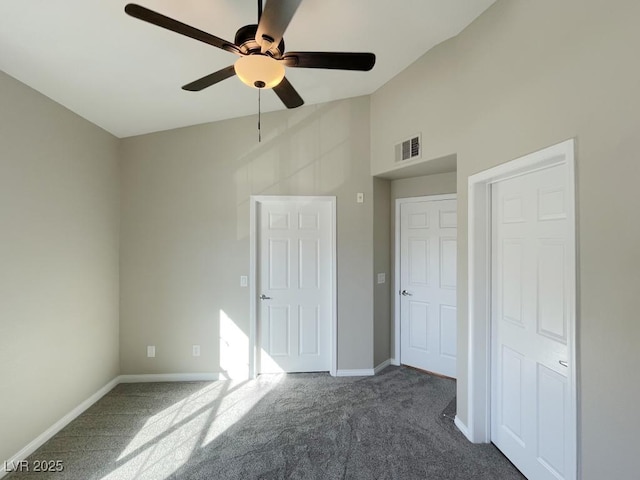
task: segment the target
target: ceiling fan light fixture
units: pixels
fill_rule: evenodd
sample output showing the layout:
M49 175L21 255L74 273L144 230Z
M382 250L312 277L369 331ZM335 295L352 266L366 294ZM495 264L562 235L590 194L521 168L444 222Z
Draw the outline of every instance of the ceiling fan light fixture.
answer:
M261 89L269 89L275 87L281 82L285 75L285 68L282 64L268 55L256 54L252 54L238 58L234 65L235 72L242 82L251 87Z

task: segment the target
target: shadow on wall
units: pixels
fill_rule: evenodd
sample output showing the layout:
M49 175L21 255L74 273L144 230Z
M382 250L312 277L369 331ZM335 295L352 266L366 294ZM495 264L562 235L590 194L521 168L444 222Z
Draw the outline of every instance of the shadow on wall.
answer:
M293 111L281 112L270 115L262 121L263 131L261 143L252 144L248 153L227 161L224 166L225 178L233 179L235 194L235 219L231 210L231 199L219 197L217 204L221 216L226 217L219 229L233 228L229 221L235 220L235 238L231 238L229 234L218 232L215 264L227 271L237 270L237 265L231 259L239 259L248 266L250 223L250 195L340 195L341 186L346 189L342 195L351 194L354 188L346 185L354 174L354 162L367 164L363 171L369 172L369 158L361 158L353 148L358 148L355 130L364 120L352 101L338 101ZM219 311L219 370L221 378L240 379L248 378L249 368L249 320L246 290L240 290L238 298L222 297L217 299L214 311Z
M250 152L235 162L237 167L234 174L236 193L237 225L237 240L249 237L249 195L325 195L336 194L336 190L348 179L351 173L352 152L351 148L352 116L350 103L342 101L309 108L300 111L290 112L285 121L272 130L263 135L263 140Z
M126 151L123 178L123 210L121 360L124 373L228 372L233 375L245 367L246 358L239 359L242 367L229 360L236 352L246 352L249 333L249 289L240 287L239 278L249 273L250 195L335 195L338 199L338 254L341 258L341 282L355 292L341 303L346 325L367 321L356 316L370 292L364 286L362 265L369 261L372 207L350 201L355 191L371 192L368 98L357 98L289 111L269 113L262 118L263 142L257 143L256 117L247 117L125 140ZM153 360L145 356L144 345L157 345L157 356ZM201 344L202 355L195 359L191 353L192 344Z

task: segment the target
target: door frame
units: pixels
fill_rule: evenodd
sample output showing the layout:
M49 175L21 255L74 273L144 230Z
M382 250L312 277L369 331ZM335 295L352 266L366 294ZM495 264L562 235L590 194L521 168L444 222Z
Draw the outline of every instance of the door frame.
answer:
M249 342L249 378L253 379L257 377L258 356L259 348L257 303L258 263L258 225L259 217L257 213L259 204L290 202L322 202L330 204L331 218L331 259L330 263L332 271L330 292L331 298L329 337L330 374L335 377L337 373L337 273L336 196L290 196L250 195L250 227L249 231L250 253L249 287L250 303Z
M395 200L395 222L394 231L395 236L394 283L394 353L390 363L397 366L401 365L401 311L399 297L401 278L401 237L400 233L401 207L404 204L430 201L457 200L457 194L444 194L413 197L399 198ZM458 237L456 228L456 239Z
M570 386L569 391L574 414L570 428L575 434L574 451L569 453L575 460L576 469L574 475L579 472L578 449L578 425L577 372L579 367L576 354L577 278L576 192L574 138L478 173L468 178L468 346L467 422L466 426L456 415L455 424L473 443L491 443L491 224L491 185L496 182L558 165L566 165L568 174L567 191L571 193L566 199L567 221L571 227L568 239L569 258L573 273L569 275L567 294L571 308L568 324L569 332L569 355L570 369L568 377Z

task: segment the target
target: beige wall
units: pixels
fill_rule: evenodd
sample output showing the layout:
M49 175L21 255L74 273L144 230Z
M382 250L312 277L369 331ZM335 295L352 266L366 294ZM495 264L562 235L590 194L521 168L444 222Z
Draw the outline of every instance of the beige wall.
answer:
M640 34L636 21L640 16L640 3L635 0L578 0L552 1L500 0L456 38L438 46L372 96L372 171L379 174L394 167L381 152L404 134L417 131L427 132L432 141L425 143L423 158L434 158L456 152L459 211L458 277L459 333L458 414L464 423L468 420L466 355L467 345L467 179L472 174L571 137L577 138L579 276L578 343L580 456L584 479L637 477L636 453L640 416L636 405L640 394L640 384L634 380L640 360L640 326L637 303L640 280L640 224L637 212L640 196L637 183L640 178L640 63L636 60Z
M374 318L374 366L377 366L390 359L391 317L391 310L390 299L392 286L391 281L391 231L390 227L391 215L391 181L385 179L373 178L374 223L373 228L374 256L373 260L374 276L373 280L374 302L373 314ZM386 276L385 283L379 284L377 280L377 275L382 273Z
M121 356L122 374L145 373L224 372L234 365L246 365L247 339L249 328L249 289L239 287L239 276L249 274L249 196L253 194L270 195L337 195L338 303L338 369L373 368L373 200L373 182L370 176L369 96L327 104L262 115L263 141L258 144L255 116L125 139L122 143ZM156 345L156 359L146 359L146 345ZM191 344L201 344L202 357L191 357ZM365 193L365 204L356 203L356 192ZM220 349L221 333L226 344ZM228 358L231 351L237 358Z
M7 460L70 411L118 375L118 140L21 83L0 72L0 376L0 462Z
M424 196L456 193L457 189L456 180L456 172L449 172L440 174L420 176L395 180L391 181L391 199L394 203L395 209L395 199Z

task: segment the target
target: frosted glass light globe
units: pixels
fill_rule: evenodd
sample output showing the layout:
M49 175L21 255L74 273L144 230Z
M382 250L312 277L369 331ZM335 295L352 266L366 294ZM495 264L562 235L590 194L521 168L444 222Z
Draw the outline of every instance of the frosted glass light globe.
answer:
M285 68L281 63L269 56L260 54L252 54L240 58L235 62L234 66L236 74L242 82L249 86L254 88L269 89L275 87L281 82L285 75Z

